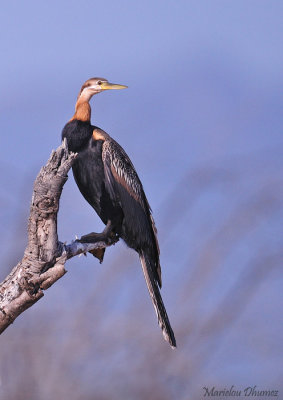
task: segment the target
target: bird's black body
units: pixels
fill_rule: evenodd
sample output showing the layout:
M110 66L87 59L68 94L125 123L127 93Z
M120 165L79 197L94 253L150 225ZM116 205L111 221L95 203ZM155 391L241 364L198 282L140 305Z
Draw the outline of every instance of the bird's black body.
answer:
M125 241L127 245L137 251L139 255L147 285L158 317L158 321L162 329L165 338L174 348L176 344L174 336L158 287L161 283L161 270L159 260L159 250L154 221L151 214L151 210L147 200L140 180L131 161L121 146L104 131L90 124L90 110L81 101L81 112L77 111L72 120L67 123L62 132L62 139L66 138L69 150L78 153L73 166L74 177L81 193L97 213L105 224L111 224L111 230Z
M62 139L67 138L68 147L70 151L78 153L77 157L73 166L73 172L75 180L82 194L89 203L95 210L105 224L110 220L115 227L114 220L118 219L121 220L122 214L121 209L114 205L110 198L110 197L105 188L105 176L102 158L102 152L103 140L94 140L92 135L93 131L96 127L90 125L90 123L76 120L73 120L66 124L62 132Z
M69 150L73 152L79 152L83 150L87 145L92 136L93 131L93 127L91 125L89 121L82 121L77 119L73 119L67 123L63 129L62 134L62 138L66 138L67 140Z
M115 233L119 235L126 243L130 247L139 252L146 249L155 260L155 277L161 286L161 280L157 273L159 265L159 253L152 224L150 209L144 193L142 185L134 168L129 158L119 144L103 131L87 122L83 122L78 120L72 120L66 124L62 132L62 139L66 138L69 150L78 153L78 155L73 166L73 172L75 180L82 194L89 203L95 210L105 224L110 221ZM119 165L117 171L125 171L130 186L137 188L135 192L126 188L114 178L111 169L111 158L114 158ZM96 140L93 136L94 130L105 138ZM106 179L107 169L111 175L110 179ZM104 152L105 164L103 161L103 147L107 147Z

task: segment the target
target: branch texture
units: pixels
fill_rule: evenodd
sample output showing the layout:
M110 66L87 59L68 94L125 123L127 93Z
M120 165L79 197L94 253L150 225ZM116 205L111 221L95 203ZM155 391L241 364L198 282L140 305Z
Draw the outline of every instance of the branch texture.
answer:
M105 247L117 242L117 237L105 242L98 238L90 243L85 243L81 240L77 240L68 245L58 241L57 228L57 215L59 208L59 202L63 187L67 179L68 172L77 155L69 152L65 141L57 150L53 151L46 165L42 167L35 181L30 211L28 230L28 244L22 259L0 285L0 334L4 331L20 314L35 303L43 296L45 291L67 272L64 267L66 260L77 255L89 252L102 261Z

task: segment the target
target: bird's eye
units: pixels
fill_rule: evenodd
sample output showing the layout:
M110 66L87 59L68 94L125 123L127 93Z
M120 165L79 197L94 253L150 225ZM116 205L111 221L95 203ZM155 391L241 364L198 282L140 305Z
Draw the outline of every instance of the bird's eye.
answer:
M98 81L97 84L100 85L102 84L102 81Z

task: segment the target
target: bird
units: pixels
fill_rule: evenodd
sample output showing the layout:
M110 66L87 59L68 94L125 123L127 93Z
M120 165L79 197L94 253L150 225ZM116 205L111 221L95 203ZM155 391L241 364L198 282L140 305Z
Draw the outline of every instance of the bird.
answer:
M106 226L106 227L99 237L106 240L112 235L122 238L128 247L133 249L138 253L147 287L165 340L175 349L176 341L160 292L162 284L161 276L160 253L157 235L157 231L150 206L144 192L143 186L129 157L121 146L102 129L91 124L91 113L90 100L93 95L109 90L124 89L128 86L110 83L107 79L98 77L89 79L82 85L77 98L74 115L66 124L62 131L62 139L67 141L68 150L77 154L72 169L75 181L82 195L96 212ZM91 242L99 234L91 233L82 237L80 241Z

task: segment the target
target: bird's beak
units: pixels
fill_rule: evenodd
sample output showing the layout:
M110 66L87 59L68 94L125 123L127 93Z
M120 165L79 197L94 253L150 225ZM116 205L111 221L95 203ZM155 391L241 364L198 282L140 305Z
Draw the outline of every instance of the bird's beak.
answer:
M127 88L127 86L118 84L115 84L107 82L102 82L100 86L102 90L119 89L123 89Z

